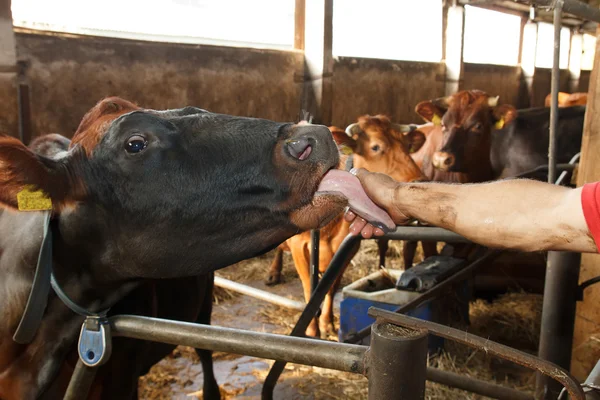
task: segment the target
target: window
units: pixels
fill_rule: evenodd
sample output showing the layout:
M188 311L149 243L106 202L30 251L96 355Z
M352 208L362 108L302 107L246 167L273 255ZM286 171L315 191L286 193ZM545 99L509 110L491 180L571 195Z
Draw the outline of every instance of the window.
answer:
M463 62L489 64L512 65L518 65L519 51L521 18L516 15L508 14L466 5L465 10L464 45L463 54Z
M333 55L402 60L440 62L442 54L442 0L338 0L334 2L333 21Z
M14 26L72 33L188 43L224 43L245 45L256 44L272 47L293 48L295 0L168 0L156 1L134 0L51 0L11 0Z
M554 48L554 29L552 24L546 23L538 23L538 35L535 66L539 68L552 68ZM559 65L561 69L565 69L568 67L568 63L570 40L570 33L569 29L564 27L561 29L560 42L560 60Z
M595 53L596 43L596 37L592 35L588 34L583 34L583 40L582 51L583 49L581 64L581 70L593 70L593 65Z

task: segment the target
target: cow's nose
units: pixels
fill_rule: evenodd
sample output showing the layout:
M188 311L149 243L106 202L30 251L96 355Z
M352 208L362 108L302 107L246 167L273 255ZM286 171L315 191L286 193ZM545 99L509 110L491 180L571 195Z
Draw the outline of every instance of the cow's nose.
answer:
M455 157L453 154L445 152L434 152L432 159L433 166L438 169L446 171L450 169L455 163Z
M295 158L301 161L307 159L310 155L312 151L312 146L311 141L308 137L305 136L301 137L287 140L287 145L290 155Z

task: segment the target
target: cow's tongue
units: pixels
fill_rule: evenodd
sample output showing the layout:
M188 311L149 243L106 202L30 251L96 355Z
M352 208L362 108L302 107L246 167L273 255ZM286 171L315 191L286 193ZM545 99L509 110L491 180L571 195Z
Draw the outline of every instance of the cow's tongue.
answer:
M380 228L386 232L394 230L396 226L388 213L374 203L366 194L358 178L348 172L334 169L325 174L317 190L317 194L322 193L339 193L348 199L350 209L373 225Z

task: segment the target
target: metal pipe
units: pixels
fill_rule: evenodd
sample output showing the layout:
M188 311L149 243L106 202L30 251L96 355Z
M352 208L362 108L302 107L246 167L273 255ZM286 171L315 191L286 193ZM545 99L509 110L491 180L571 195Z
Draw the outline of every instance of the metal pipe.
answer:
M441 283L435 286L415 299L398 308L393 312L398 313L404 313L413 310L427 301L435 297L452 285L469 278L475 270L484 265L488 261L492 260L500 255L503 252L499 250L490 250L484 255L472 263L450 277ZM344 342L347 343L357 343L370 335L370 327L366 327L353 334L348 336Z
M319 281L319 269L320 235L320 231L316 229L311 231L311 242L310 265L310 280L311 294L315 291Z
M25 83L19 83L17 87L18 118L19 139L27 146L31 140L31 120L30 97L29 85Z
M574 325L576 310L576 302L579 296L578 283L581 258L581 253L559 252L548 252L548 261L545 280L540 338L538 356L566 369L570 369ZM554 380L539 373L536 379L536 398L543 399L556 399L563 387Z
M392 312L371 307L368 314L379 322L383 321L413 329L427 329L430 334L452 340L495 356L543 373L560 382L567 390L572 400L584 400L584 395L579 383L568 371L550 362L521 351L460 330L432 322L410 317Z
M277 360L287 360L294 363L314 366L342 371L362 374L366 373L364 357L367 348L363 346L342 344L341 343L302 338L199 324L146 317L127 315L122 315L109 318L113 335L176 345L190 346L195 348L239 354L262 358Z
M560 81L560 40L562 21L563 0L556 0L554 7L554 47L552 73L551 88L551 104L550 115L549 138L548 163L548 182L553 184L556 180L556 133L558 122L558 96Z
M514 389L471 378L435 368L427 368L427 380L481 395L500 400L534 400L533 396L527 394Z
M391 240L412 240L435 241L441 241L449 243L472 243L471 241L458 234L442 228L429 226L398 226L394 232L390 232L380 238Z
M557 185L561 185L563 181L566 177L568 173L567 171L563 171L559 177L558 178L555 184ZM570 165L574 165L579 161L581 153L579 152L573 156L569 162Z
M368 400L386 400L396 398L404 400L424 400L428 350L428 337L427 330L421 329L416 330L403 328L389 323L376 323L372 325L372 337L369 355L368 382Z
M98 368L87 367L80 358L78 360L66 391L63 400L79 400L87 397L95 378L96 374Z
M598 361L593 369L588 376L586 380L583 384L583 389L586 395L586 400L600 400L600 361Z
M553 8L555 11L559 2L563 3L561 6L563 11L565 12L590 21L600 22L600 9L591 6L578 0L529 0L530 3L544 7Z
M305 307L304 302L297 301L284 297L246 285L216 276L214 278L214 284L217 286L262 300L284 307L301 311L303 311Z
M322 277L315 291L312 295L291 333L290 336L299 336L303 335L310 322L316 314L325 296L332 286L346 264L349 260L352 250L361 240L361 236L348 235L342 242ZM286 361L277 361L273 365L263 385L262 392L262 398L268 400L273 399L273 392L278 379L286 365Z

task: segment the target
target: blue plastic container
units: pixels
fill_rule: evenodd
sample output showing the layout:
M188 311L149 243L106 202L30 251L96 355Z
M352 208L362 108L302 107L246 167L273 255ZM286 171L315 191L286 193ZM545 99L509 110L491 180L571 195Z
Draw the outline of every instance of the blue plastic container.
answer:
M384 276L381 271L373 273L343 288L342 293L342 300L340 306L340 329L338 334L340 342L350 335L372 324L375 320L368 315L368 308L375 307L391 311L418 297L419 293L409 291L399 290L394 287L395 282L402 272L401 270L387 270L393 281ZM438 322L436 316L433 302L429 301L406 314L420 319ZM444 339L431 335L429 335L429 349L431 353L438 352L444 346ZM370 344L370 336L358 343L366 345Z

